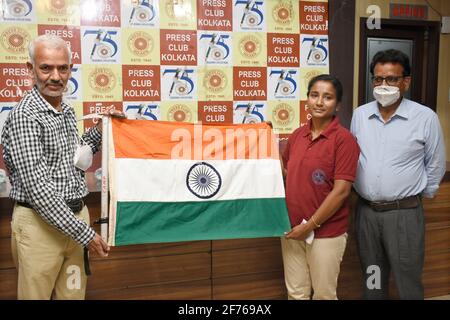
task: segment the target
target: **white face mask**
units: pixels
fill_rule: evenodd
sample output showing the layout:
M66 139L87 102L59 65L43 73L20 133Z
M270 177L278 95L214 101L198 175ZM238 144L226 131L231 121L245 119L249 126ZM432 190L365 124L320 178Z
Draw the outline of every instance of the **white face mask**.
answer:
M83 171L85 171L89 168L91 167L93 160L93 154L92 150L89 145L85 143L84 145L78 144L75 151L74 158L74 166L79 169ZM88 114L77 120L78 121L89 119L95 119L93 118L101 119L102 116L98 114ZM84 142L82 138L80 139Z
M0 184L2 184L6 182L6 177L7 175L5 170L1 169L0 170Z
M376 100L380 103L382 107L387 107L395 103L400 97L400 91L398 87L392 86L380 85L382 86L376 86L373 90L373 94Z
M77 145L77 148L75 152L74 159L74 166L83 171L85 171L92 165L93 157L93 153L89 145Z

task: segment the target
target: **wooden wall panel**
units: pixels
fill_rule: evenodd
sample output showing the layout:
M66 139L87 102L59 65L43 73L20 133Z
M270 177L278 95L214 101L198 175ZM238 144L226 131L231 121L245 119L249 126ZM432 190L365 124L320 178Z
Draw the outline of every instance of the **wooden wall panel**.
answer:
M426 229L425 242L425 254L433 252L446 251L450 250L450 223L443 223L441 224L436 224L433 226L427 225Z
M423 277L425 297L433 297L446 295L450 295L450 273L448 270L442 271L425 273Z
M362 288L362 284L357 282L353 282L349 284L344 286L345 285L338 285L337 291L337 295L339 300L358 300L362 299L363 293Z
M196 254L174 255L157 257L133 259L124 259L98 260L91 263L92 275L89 280L88 285L88 290L100 290L120 288L152 284L161 284L167 282L175 282L211 279L211 258L209 253L198 253Z
M136 245L132 245L117 247L112 247L108 257L104 259L94 255L91 256L91 260L95 261L97 260L102 261L123 259L140 258L154 257L178 255L193 253L207 253L211 251L211 241L197 241L193 242L186 242L168 243L154 244Z
M7 198L0 198L0 238L4 238L8 237L8 239L11 235L11 222L12 210L13 202L11 201Z
M450 204L447 205L447 206L439 208L430 208L425 205L426 213L425 220L427 224L434 223L440 223L449 222L450 220L449 209L450 211Z
M92 300L163 300L206 300L211 299L211 283L209 279L208 280L190 281L186 281L174 283L167 283L160 285L153 285L121 288L117 289L95 290L88 290L86 298Z
M12 300L17 298L17 274L16 269L0 269L0 300Z
M251 248L237 249L217 251L213 251L212 255L212 274L213 278L226 277L226 276L252 274L282 270L283 268L280 246L264 246L266 247Z
M0 238L0 270L3 269L14 268L14 264L12 259L11 250L11 239L9 238Z
M356 248L356 244L351 234L349 234L346 250L344 254L343 260L341 264L341 270L339 275L338 282L337 293L338 299L361 299L362 295L362 286L363 280L360 266Z
M212 241L212 250L214 251L231 249L248 248L258 247L265 246L275 245L281 246L279 238L260 238L256 239L242 239L220 240L216 240Z
M244 275L213 279L212 281L213 287L213 299L230 299L237 300L260 299L286 299L287 295L282 272L280 270L275 272L261 273L249 275Z
M435 272L442 272L447 271L448 275L447 279L443 279L443 285L450 279L450 249L442 252L429 252L425 257L424 272L424 276L429 273L431 274Z
M425 218L427 224L432 223L441 223L450 222L450 182L441 183L441 185L438 193L434 199L423 199L423 203L426 213Z

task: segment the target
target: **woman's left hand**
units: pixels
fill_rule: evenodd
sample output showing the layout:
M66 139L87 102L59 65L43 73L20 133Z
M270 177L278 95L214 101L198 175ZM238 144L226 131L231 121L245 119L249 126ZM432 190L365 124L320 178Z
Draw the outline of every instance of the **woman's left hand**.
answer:
M287 239L304 240L308 237L307 236L315 229L312 228L310 223L306 223L304 224L300 224L292 228L285 236Z

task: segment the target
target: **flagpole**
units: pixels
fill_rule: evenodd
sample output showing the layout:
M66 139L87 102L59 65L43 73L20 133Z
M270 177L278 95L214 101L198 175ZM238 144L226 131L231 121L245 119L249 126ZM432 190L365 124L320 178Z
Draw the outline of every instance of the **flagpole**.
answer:
M109 145L108 147L109 133L109 122L110 120L108 116L103 116L102 119L102 165L101 174L102 172L101 181L101 216L102 220L108 217L108 157L108 153ZM101 236L106 243L107 241L108 223L101 223Z

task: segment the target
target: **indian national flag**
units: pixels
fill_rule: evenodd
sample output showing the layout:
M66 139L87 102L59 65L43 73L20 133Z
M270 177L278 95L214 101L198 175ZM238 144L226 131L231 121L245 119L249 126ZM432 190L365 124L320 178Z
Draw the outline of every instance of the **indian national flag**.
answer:
M267 124L222 125L218 126L157 121L113 119L109 131L109 176L110 182L109 245L115 245L241 238L278 237L290 228L285 201L285 195L277 145L271 129Z

